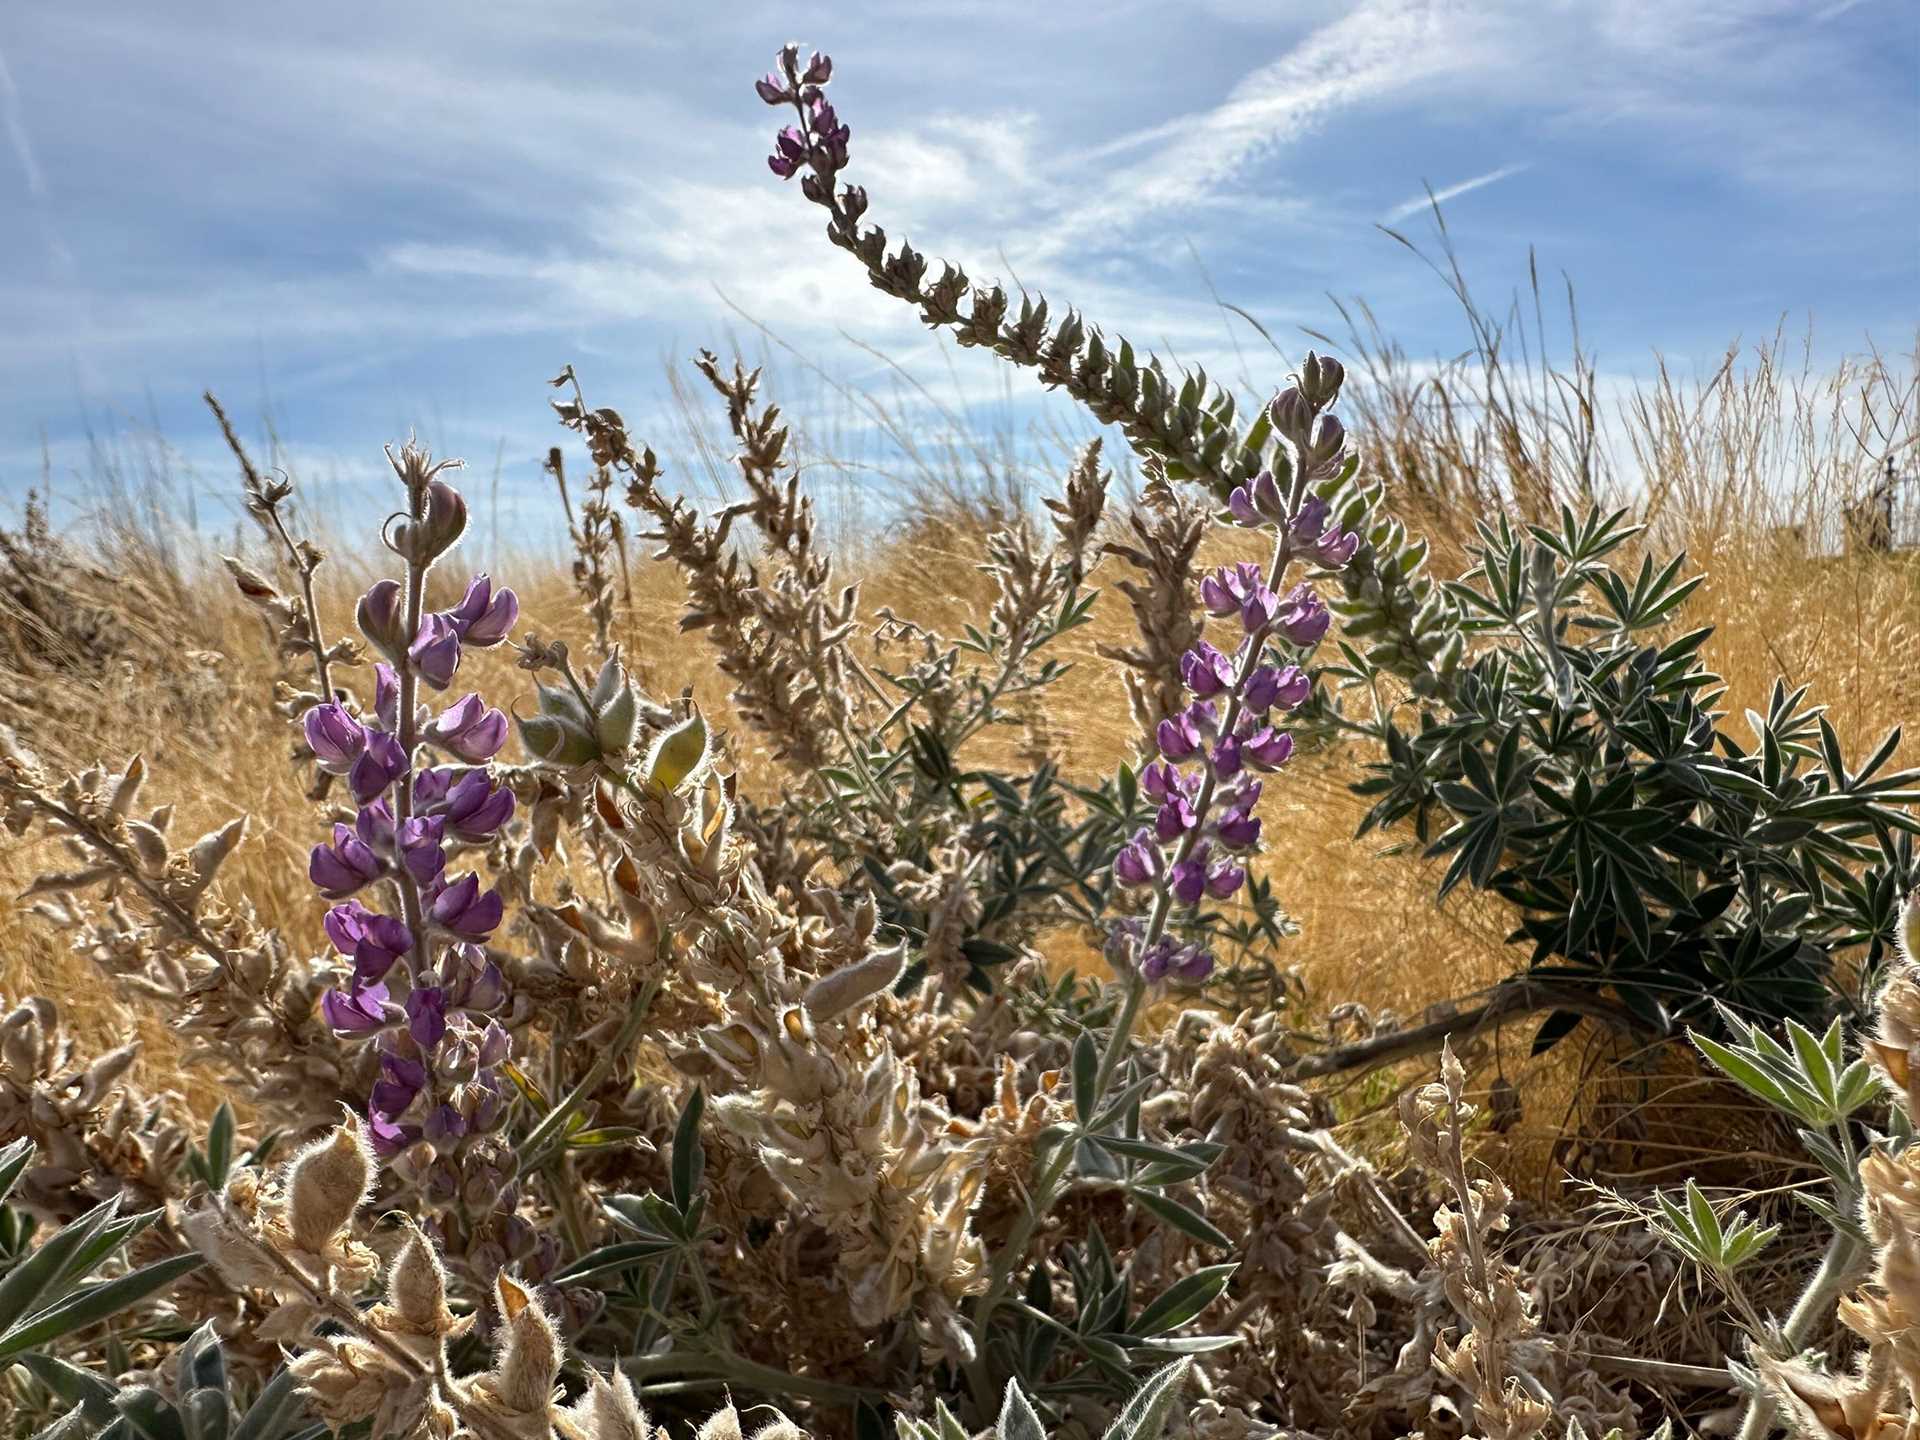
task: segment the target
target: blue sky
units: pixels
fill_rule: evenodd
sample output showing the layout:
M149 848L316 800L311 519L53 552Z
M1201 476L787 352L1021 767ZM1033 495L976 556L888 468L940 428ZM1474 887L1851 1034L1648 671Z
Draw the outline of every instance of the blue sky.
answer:
M88 433L166 465L211 498L229 479L197 396L210 385L256 437L270 415L286 461L315 483L353 493L377 474L380 444L409 431L500 476L511 517L543 490L537 462L554 437L543 382L567 362L642 432L675 439L666 368L702 345L774 345L788 409L885 478L898 467L840 391L922 385L963 422L1024 426L1059 413L985 356L945 353L820 237L814 213L762 160L775 119L749 89L781 40L799 38L836 56L835 101L853 128L853 173L874 195L873 219L983 276L1014 277L1139 342L1265 384L1280 377L1265 344L1212 297L1244 306L1292 351L1304 328L1337 324L1329 294L1361 296L1413 355L1455 353L1468 337L1444 288L1378 224L1427 235L1422 186L1442 192L1453 237L1480 292L1497 300L1525 281L1528 247L1579 287L1584 333L1610 378L1646 372L1657 349L1684 370L1710 369L1729 340L1813 322L1822 354L1911 343L1920 317L1920 9L1905 0L1346 0L1037 3L652 6L638 3L403 5L95 1L0 9L0 495L39 482L44 443L63 495L88 468Z

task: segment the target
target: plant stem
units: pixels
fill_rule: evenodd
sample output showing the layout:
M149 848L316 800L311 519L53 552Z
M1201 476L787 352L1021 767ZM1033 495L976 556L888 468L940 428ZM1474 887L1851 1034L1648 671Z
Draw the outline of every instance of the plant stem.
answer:
M1836 1231L1811 1282L1796 1302L1780 1333L1786 1358L1803 1350L1815 1327L1824 1316L1830 1315L1837 1300L1861 1280L1872 1252L1858 1240L1844 1232ZM1736 1440L1761 1440L1773 1432L1776 1408L1771 1398L1763 1394L1751 1399Z
M393 807L397 837L413 813L417 735L418 678L409 649L393 656L397 673L397 703L396 738L406 758L407 767L395 787ZM419 887L403 860L395 866L394 879L400 894L404 920L413 939L412 968L415 979L427 975L429 954ZM426 568L410 555L406 557L404 638L408 646L418 634L423 609ZM416 534L425 512L426 488L416 487L408 498L413 530Z

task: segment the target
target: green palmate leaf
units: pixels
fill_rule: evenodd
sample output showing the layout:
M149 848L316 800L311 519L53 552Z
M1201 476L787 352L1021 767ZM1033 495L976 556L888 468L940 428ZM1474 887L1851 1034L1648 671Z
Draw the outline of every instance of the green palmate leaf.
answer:
M1724 1045L1704 1035L1690 1032L1690 1038L1708 1059L1750 1094L1766 1103L1815 1125L1826 1124L1830 1113L1816 1093L1790 1076L1782 1076L1773 1068L1762 1063L1760 1057L1751 1050Z
M116 1386L96 1375L53 1356L29 1352L17 1357L16 1362L25 1368L64 1404L77 1407L82 1416L93 1425L104 1426L112 1422L116 1415L113 1402L118 1391Z
M0 1148L0 1201L4 1201L11 1192L12 1188L33 1157L34 1145L30 1139L22 1137Z
M1077 1118L1083 1128L1089 1127L1098 1106L1097 1075L1099 1064L1099 1052L1091 1033L1083 1030L1075 1042L1071 1058L1071 1076L1073 1099Z
M305 1407L293 1372L279 1368L257 1395L228 1440L283 1440L298 1422ZM324 1427L313 1427L313 1432L323 1432Z
M96 1235L117 1217L118 1198L105 1202L77 1218L50 1237L0 1280L0 1344L10 1330L49 1290L68 1267L70 1261L85 1248Z
M121 1391L115 1402L123 1421L140 1440L191 1440L180 1415L159 1391L147 1386L140 1386Z
M663 1238L658 1240L619 1242L590 1250L552 1274L551 1281L555 1284L577 1283L601 1275L620 1272L676 1252L681 1248L681 1241Z
M704 1151L699 1136L699 1128L705 1105L704 1088L696 1086L688 1096L676 1126L671 1161L671 1183L674 1203L683 1213L690 1208L704 1172Z
M0 1360L98 1323L154 1295L164 1292L180 1279L205 1265L204 1258L196 1254L170 1257L114 1279L81 1289L33 1313L0 1335Z
M1195 1318L1223 1292L1230 1278L1238 1267L1235 1262L1205 1268L1181 1278L1154 1300L1128 1328L1133 1335L1148 1337L1179 1328Z
M1165 1195L1137 1189L1133 1196L1139 1204L1164 1222L1192 1238L1221 1249L1232 1249L1233 1241L1198 1212Z

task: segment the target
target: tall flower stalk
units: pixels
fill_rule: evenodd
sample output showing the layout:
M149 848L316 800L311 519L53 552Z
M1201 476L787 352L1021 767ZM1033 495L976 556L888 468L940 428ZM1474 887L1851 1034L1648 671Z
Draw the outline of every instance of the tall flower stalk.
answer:
M365 1104L372 1148L440 1210L491 1212L513 1169L491 1137L504 1120L508 1095L500 1070L511 1049L507 981L483 945L503 917L503 899L474 873L452 874L449 862L465 847L485 844L513 815L514 798L485 768L508 736L507 716L471 692L435 714L422 701L422 686L444 692L455 677L465 650L502 644L519 615L516 595L480 574L451 611L429 612L425 606L427 574L466 529L466 503L442 476L451 466L410 445L389 459L406 492L406 511L391 523L385 540L405 564L402 576L373 584L356 607L360 629L386 660L377 665L374 710L366 715L337 700L313 707L304 718L306 738L321 768L344 778L358 809L352 824L337 822L330 842L313 847L309 878L334 905L326 915L325 932L351 967L345 984L324 996L321 1013L340 1037L376 1043L378 1074ZM398 917L354 898L368 891L388 891Z

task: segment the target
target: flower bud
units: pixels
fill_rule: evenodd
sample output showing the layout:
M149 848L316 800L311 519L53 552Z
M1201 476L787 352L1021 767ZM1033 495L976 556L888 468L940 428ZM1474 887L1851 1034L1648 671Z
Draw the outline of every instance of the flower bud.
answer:
M356 619L362 632L370 642L398 663L404 655L410 638L404 631L404 602L401 587L394 579L384 579L375 583L359 600L356 611Z
M311 1144L289 1163L288 1223L298 1246L310 1252L323 1253L349 1224L367 1196L373 1177L373 1161L357 1118L350 1113L330 1134Z
M1298 449L1304 450L1312 433L1314 408L1299 387L1289 387L1279 393L1270 404L1269 413L1275 429Z
M405 521L395 527L395 548L414 565L424 569L454 545L466 529L468 517L466 503L458 491L442 480L432 479L425 486L424 514L416 521Z
M457 669L461 659L460 637L454 625L442 615L427 615L407 652L417 674L435 689L446 689Z
M1344 367L1340 362L1330 357L1319 356L1310 351L1302 368L1301 381L1308 401L1316 411L1324 409L1336 400L1344 379Z

